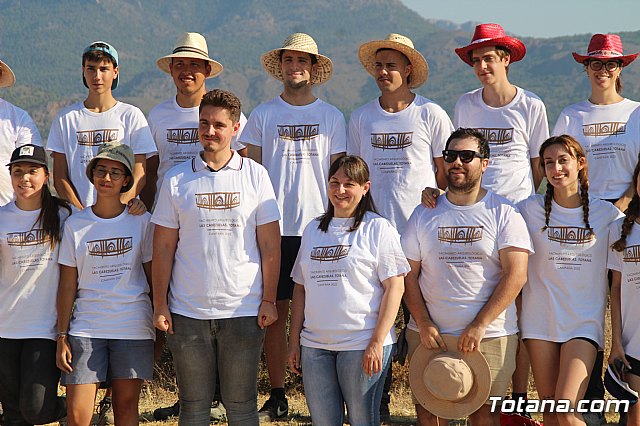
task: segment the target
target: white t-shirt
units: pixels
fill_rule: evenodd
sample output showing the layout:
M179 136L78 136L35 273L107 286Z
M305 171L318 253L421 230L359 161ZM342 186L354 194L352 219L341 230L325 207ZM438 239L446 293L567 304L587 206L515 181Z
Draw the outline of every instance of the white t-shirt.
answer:
M216 172L211 171L199 155L190 161L175 166L166 174L152 219L153 223L165 227L179 230L179 238L169 288L169 308L170 312L197 319L220 319L253 316L257 316L263 293L261 258L256 236L256 227L281 219L274 193L266 171L262 166L234 152L227 166Z
M53 121L47 143L47 151L64 154L68 165L69 178L76 190L80 201L86 207L95 204L96 196L95 188L86 176L86 166L97 154L101 144L108 141L119 141L131 147L134 154L153 154L156 150L146 119L138 108L128 104L120 102L107 111L100 113L93 112L85 108L83 102L79 102L61 110Z
M588 100L568 106L561 112L553 131L554 135L568 134L577 139L584 148L589 166L590 195L600 199L615 200L621 197L631 184L633 172L640 152L640 103L626 99L611 105L595 105Z
M57 333L56 326L56 297L59 279L58 255L59 243L52 250L49 239L35 223L41 210L27 211L21 210L12 202L0 208L0 338L25 339L35 338L54 339ZM63 208L59 210L61 226L69 215L69 211Z
M622 328L622 344L626 354L640 360L640 308L640 254L640 225L634 223L631 231L626 240L626 248L621 252L610 250L608 258L608 268L621 272L622 276L621 285L621 306ZM620 237L621 226L624 219L620 218L611 225L609 231L609 244L616 242Z
M426 187L437 188L433 158L441 156L447 139L454 130L449 118L442 108L427 98L416 95L414 101L404 110L394 113L386 112L380 105L378 98L362 106L352 113L349 124L348 154L361 156L368 164L370 172L372 198L378 211L386 218L402 233L409 217L416 205L420 204L421 192Z
M492 295L502 276L499 250L510 247L525 249L533 253L531 241L523 218L513 205L503 197L488 191L481 201L469 206L457 206L448 201L445 194L439 197L435 208L431 209L419 205L411 216L402 237L402 246L408 259L421 262L419 284L423 298L431 318L438 328L440 333L458 335L473 321ZM518 330L515 304L513 303L487 327L485 337L497 337L515 334ZM411 330L419 331L413 317L408 325Z
M159 156L159 164L157 175L156 201L160 186L167 171L174 166L195 157L202 149L198 136L199 112L199 107L183 108L178 105L174 96L153 108L148 115L148 122ZM240 127L237 134L231 141L231 148L237 151L243 149L243 145L238 142L238 138L242 131L247 120L245 115L241 113L240 118Z
M319 220L310 221L303 234L301 245L291 276L295 282L305 286L304 326L300 338L301 345L328 350L364 350L369 343L377 323L384 290L381 282L388 278L400 275L404 276L410 269L401 247L398 233L387 220L371 212L367 212L357 230L348 232L354 218L333 218L326 233L318 229ZM382 345L395 343L395 330L392 326Z
M525 220L536 252L529 258L528 281L523 290L522 309L520 320L523 338L531 338L563 343L575 337L586 337L596 342L604 349L604 318L607 300L608 285L607 276L608 230L611 223L622 214L611 203L594 198L589 201L589 221L596 237L591 239L591 234L585 227L582 208L563 208L553 201L548 229L542 231L545 222L544 195L535 195L517 205Z
M70 216L66 222L58 262L62 265L78 268L78 289L69 334L76 336L109 339L155 339L155 334L152 319L152 306L149 294L150 290L142 264L152 261L153 228L150 223L151 214L147 213L136 216L128 214L126 209L117 217L108 219L100 218L94 214L90 206Z
M307 224L313 219L324 213L327 200L327 186L331 155L346 152L346 134L344 116L337 108L319 99L308 105L296 106L288 104L278 96L273 99L260 105L252 111L240 139L241 143L254 145L262 148L262 164L267 170L274 188L279 207L282 213L281 230L283 236L300 236Z
M531 159L539 157L540 146L549 136L546 108L539 96L516 86L516 97L506 106L495 108L487 105L482 98L482 87L460 96L455 106L454 119L454 128L474 128L483 132L490 145L490 156L489 165L483 176L482 186L506 198L515 203L524 200L535 192L531 168Z
M0 206L7 204L14 198L8 168L4 166L10 162L11 155L15 148L27 144L42 146L42 140L34 122L26 111L0 98Z

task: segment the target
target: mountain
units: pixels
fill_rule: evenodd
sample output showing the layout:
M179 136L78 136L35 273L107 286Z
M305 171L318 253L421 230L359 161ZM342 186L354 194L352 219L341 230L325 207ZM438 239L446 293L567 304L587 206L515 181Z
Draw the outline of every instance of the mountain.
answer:
M430 63L429 81L417 91L440 104L452 115L455 101L461 94L478 86L472 70L455 55L453 49L469 43L473 29L470 23L460 25L422 18L397 0L327 0L316 2L292 2L284 0L185 0L178 2L170 0L59 0L52 2L33 0L0 0L0 58L11 66L17 76L18 83L14 88L0 90L0 96L26 109L35 119L44 137L59 107L84 98L86 91L81 80L81 52L91 41L106 40L119 49L121 81L115 97L139 106L146 112L155 104L173 95L174 89L170 78L155 66L156 59L171 52L178 35L186 30L203 33L209 42L210 56L222 62L226 69L220 77L208 82L208 86L230 89L241 98L246 114L258 104L276 95L282 89L279 82L267 76L260 63L259 56L268 50L279 47L286 36L294 32L307 32L316 39L321 53L333 58L334 77L316 90L317 95L340 108L346 114L379 94L376 85L360 65L357 56L358 46L365 41L384 38L388 33L395 32L409 36ZM537 93L546 103L551 126L564 106L585 99L589 93L589 84L581 66L571 58L571 51L585 52L590 35L545 39L523 38L528 50L524 60L510 67L510 78L513 83ZM633 99L640 99L640 66L635 63L623 71L624 95ZM640 51L640 31L621 34L627 52Z

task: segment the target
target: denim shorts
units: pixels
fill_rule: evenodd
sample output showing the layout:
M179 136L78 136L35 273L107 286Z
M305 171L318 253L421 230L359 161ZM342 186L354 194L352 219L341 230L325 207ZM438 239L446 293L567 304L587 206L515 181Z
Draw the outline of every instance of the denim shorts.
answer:
M71 347L72 359L71 364L73 371L69 374L63 372L61 378L61 385L74 384L85 384L106 382L115 379L134 379L153 380L153 340L149 339L142 340L108 339L81 337L69 335L68 340Z

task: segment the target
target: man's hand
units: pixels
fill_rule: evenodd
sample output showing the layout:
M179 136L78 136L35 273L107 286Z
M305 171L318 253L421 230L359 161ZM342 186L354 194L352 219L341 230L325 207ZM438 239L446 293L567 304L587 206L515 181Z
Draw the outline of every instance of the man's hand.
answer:
M441 349L446 352L447 348L446 345L440 334L437 326L432 322L428 324L418 325L421 343L429 349Z
M443 194L445 192L437 188L433 188L427 187L422 190L421 196L421 201L423 206L427 208L436 208L436 201L439 195Z
M486 330L485 326L478 325L471 322L463 331L458 340L458 351L463 352L471 352L479 350L479 345L484 337Z
M154 326L158 329L166 332L173 335L172 320L171 314L167 306L162 306L164 307L159 307L154 309Z
M261 329L267 327L277 321L278 317L276 306L274 303L266 301L262 301L259 309L258 316L258 324Z

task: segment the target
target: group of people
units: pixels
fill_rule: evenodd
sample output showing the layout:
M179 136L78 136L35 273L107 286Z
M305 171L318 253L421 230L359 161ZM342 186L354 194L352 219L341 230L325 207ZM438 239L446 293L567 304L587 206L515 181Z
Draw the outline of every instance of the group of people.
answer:
M172 77L177 94L144 116L138 108L115 100L120 65L117 50L107 42L93 42L82 54L83 82L89 91L86 100L62 109L53 121L46 147L53 157L52 173L38 132L26 112L0 99L2 154L9 173L0 173L0 282L0 395L6 425L41 424L65 418L69 425L90 425L98 387L110 387L116 424L137 424L141 383L153 377L154 339L165 335L174 362L179 390L179 425L208 425L212 399L219 393L231 425L247 425L288 415L285 385L286 366L302 376L307 403L314 425L342 425L345 405L351 425L376 425L387 415L396 319L400 306L412 315L402 336L408 344L411 384L419 425L437 425L440 418L470 417L472 424L499 424L499 413L490 411L489 397L504 398L511 382L512 397L526 399L529 359L540 399L580 400L601 395L605 316L610 268L613 340L609 360L632 389L640 390L640 334L635 331L640 230L633 232L640 213L640 103L623 98L620 74L639 54L625 55L618 35L593 35L585 55L573 53L592 85L589 99L564 109L550 138L544 103L534 94L508 82L509 65L525 58L526 47L496 24L480 24L469 44L455 51L473 70L482 86L457 100L453 123L441 107L413 91L428 80L429 65L407 36L395 34L360 45L358 59L380 88L380 96L351 113L348 128L340 110L316 97L312 90L332 77L333 65L308 34L296 33L260 58L267 73L282 82L282 93L243 116L239 99L227 90L206 91L205 80L219 75L224 67L209 56L205 38L198 33L183 33L170 54L158 59L157 66ZM270 397L258 411L257 375L264 348L271 387ZM544 413L545 424L584 425L581 413ZM10 68L0 61L0 88L16 80ZM634 404L629 413L628 424L640 425L640 408ZM65 398L57 396L58 382L67 387ZM546 194L534 195L546 176ZM50 173L57 196L49 190Z

